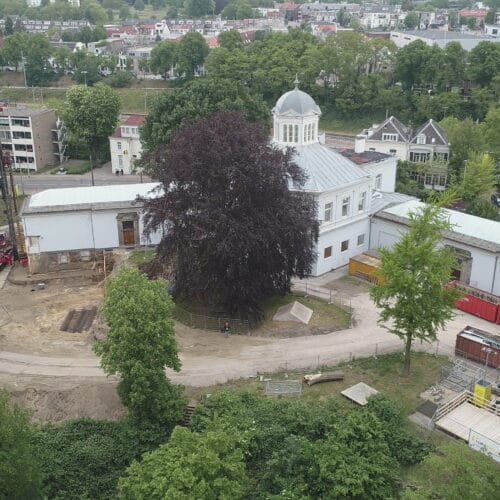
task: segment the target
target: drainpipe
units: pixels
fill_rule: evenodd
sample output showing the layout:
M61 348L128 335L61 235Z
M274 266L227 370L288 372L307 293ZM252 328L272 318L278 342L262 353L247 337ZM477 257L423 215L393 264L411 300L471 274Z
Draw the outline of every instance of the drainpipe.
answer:
M498 253L495 258L495 262L493 274L491 287L490 289L490 293L495 293L493 292L494 288L496 275L498 261L499 255L498 257Z

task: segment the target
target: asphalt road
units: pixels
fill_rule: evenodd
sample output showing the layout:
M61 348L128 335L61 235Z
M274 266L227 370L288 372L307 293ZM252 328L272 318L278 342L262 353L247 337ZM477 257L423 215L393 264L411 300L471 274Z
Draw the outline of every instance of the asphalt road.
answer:
M89 173L81 175L60 175L40 174L27 176L26 174L22 176L18 175L14 175L15 184L18 185L20 190L26 194L32 194L46 189L91 186L92 181ZM103 175L100 171L94 175L94 185L106 185L136 183L140 183L140 177L135 175L125 175L121 176L111 175ZM149 177L143 176L143 182L150 182Z

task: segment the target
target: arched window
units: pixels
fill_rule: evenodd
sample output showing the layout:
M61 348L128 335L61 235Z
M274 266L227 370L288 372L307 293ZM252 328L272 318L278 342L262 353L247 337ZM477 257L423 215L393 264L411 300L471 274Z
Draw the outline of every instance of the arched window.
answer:
M294 125L294 137L293 142L298 142L298 125Z
M283 125L283 141L286 142L287 142L287 125L285 125L287 124Z
M312 125L312 133L311 140L314 141L316 140L316 125L314 122Z
M307 127L307 141L310 142L311 140L311 134L312 124L308 124Z

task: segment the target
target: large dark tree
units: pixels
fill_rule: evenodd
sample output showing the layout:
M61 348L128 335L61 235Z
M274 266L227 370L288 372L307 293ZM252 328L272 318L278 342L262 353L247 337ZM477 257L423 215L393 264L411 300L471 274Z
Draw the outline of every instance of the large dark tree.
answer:
M173 269L176 296L207 303L232 313L252 317L258 314L258 303L262 298L289 291L291 277L295 275L302 277L310 273L315 256L314 245L317 238L318 227L314 200L300 189L306 179L303 172L292 160L293 153L289 151L285 153L269 145L265 134L259 126L246 122L241 114L233 112L221 112L184 125L169 145L160 146L149 159L154 176L160 180L165 191L161 196L145 201L148 230L157 230L168 221L168 230L158 247L159 258Z

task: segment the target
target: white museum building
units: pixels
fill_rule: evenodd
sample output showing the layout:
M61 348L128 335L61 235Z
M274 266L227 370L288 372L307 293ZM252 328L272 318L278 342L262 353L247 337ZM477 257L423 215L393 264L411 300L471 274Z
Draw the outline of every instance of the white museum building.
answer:
M394 156L375 151L337 150L324 144L318 127L321 110L310 96L299 89L297 81L295 88L281 96L273 110L274 127L271 144L279 148L293 147L295 151L294 161L305 171L308 178L303 189L312 195L317 203L320 225L316 259L311 275L317 276L348 264L350 258L370 249L391 246L397 241L407 225L409 211L420 206L414 198L395 192L396 160ZM75 267L96 257L96 253L115 248L154 245L160 241L161 233L145 238L142 205L136 197L147 197L158 184L150 183L45 190L33 195L25 201L22 217L31 273L43 273L54 269ZM445 243L455 249L460 265L457 278L476 287L498 294L500 290L500 223L449 210L450 219L455 225L454 231L445 234Z

